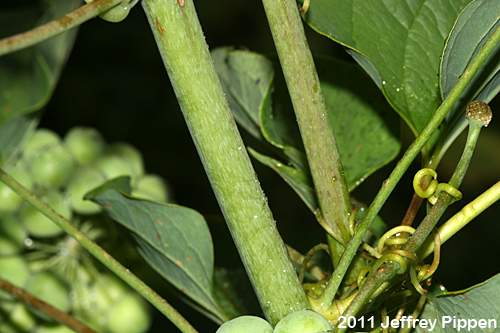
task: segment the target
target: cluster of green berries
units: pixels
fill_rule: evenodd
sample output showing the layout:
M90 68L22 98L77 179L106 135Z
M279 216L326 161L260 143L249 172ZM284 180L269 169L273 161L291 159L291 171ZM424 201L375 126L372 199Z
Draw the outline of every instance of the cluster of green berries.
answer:
M165 182L158 176L144 173L144 166L141 154L132 146L122 143L107 145L99 133L95 129L78 127L70 130L63 141L55 132L43 129L37 130L26 142L19 157L5 168L15 179L41 197L48 204L63 216L69 219L75 214L89 215L99 213L101 208L97 205L84 199L85 194L110 179L120 176L131 176L133 189L132 195L139 198L148 199L159 202L166 202L168 198ZM47 218L30 206L23 203L22 199L7 186L0 182L0 216L17 215L31 236L38 237L53 237L61 233L60 229Z
M142 333L147 331L151 323L151 316L147 304L136 294L125 286L118 280L109 274L101 273L92 277L81 270L76 282L57 270L47 270L39 271L20 256L13 256L6 258L0 258L0 276L22 287L36 297L64 312L68 313L99 332L108 333ZM50 318L38 311L17 302L9 295L0 291L0 333L74 333L72 330L55 322Z
M332 327L328 320L316 312L309 310L301 310L289 314L278 322L274 329L267 321L261 318L253 316L241 316L224 323L222 326L220 326L216 333L328 333L332 332Z
M65 236L60 228L37 210L26 203L6 185L0 182L0 277L20 287L61 310L70 313L98 331L105 333L144 333L148 328L151 320L148 308L138 296L107 274L100 272L92 264L82 265L78 260L78 251L83 252L77 242ZM84 199L85 194L109 180L119 176L130 176L132 186L132 196L158 202L169 201L166 184L160 176L145 174L143 160L139 151L126 143L107 144L95 129L78 127L71 129L63 139L50 130L38 129L24 143L18 155L3 166L14 178L41 198L61 215L73 221L98 219L101 207ZM5 293L0 292L0 332L68 333L72 331L52 322L41 314L18 303ZM73 273L47 263L51 262L73 263ZM44 260L40 260L40 254L45 254Z

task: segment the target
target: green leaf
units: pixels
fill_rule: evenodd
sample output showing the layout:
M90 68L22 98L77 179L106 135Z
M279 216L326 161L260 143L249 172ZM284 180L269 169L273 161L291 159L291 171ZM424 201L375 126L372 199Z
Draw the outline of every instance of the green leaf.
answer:
M497 332L500 318L500 274L479 285L471 288L463 292L453 293L449 293L445 296L437 297L429 300L425 307L420 319L433 320L437 320L437 324L434 333L453 333L457 332L457 328L452 326L452 323L447 323L446 319L455 316L460 319L469 320L492 319L496 323L495 327L485 328L473 328L470 332ZM419 333L428 332L428 329L417 328L415 332ZM463 327L462 331L467 331Z
M487 38L500 24L498 19L500 11L500 2L497 0L476 0L469 3L461 13L456 22L449 36L443 53L440 71L442 98L446 97L464 71L471 59L481 47ZM481 82L475 82L475 88L480 88L482 96L481 99L486 102L490 102L500 89L499 79L500 63L500 55L498 52L495 57L490 62L493 66L486 66L480 76ZM477 96L477 91L472 93Z
M398 126L398 122L391 111L390 107L379 93L377 88L356 65L329 58L321 58L316 61L322 89L327 107L330 124L335 135L345 173L348 186L351 191L355 188L368 176L394 158L400 150L400 144L396 135ZM293 121L294 117L291 109L278 106L272 109L263 109L261 116L261 129L266 139L272 137L269 141L275 146L282 149L294 167L302 169L302 173L309 174L302 149L297 143L298 129ZM306 180L313 186L309 176L305 177L301 175L301 179ZM294 171L287 169L289 173Z
M16 153L26 138L35 130L37 121L33 117L23 116L9 118L8 120L0 125L0 164L8 163L10 158L16 155Z
M249 153L256 159L263 164L269 167L281 176L287 183L299 196L310 210L314 213L318 211L319 207L315 192L313 186L310 174L305 172L301 169L293 166L286 165L277 160L262 154L250 148Z
M441 102L439 87L439 77L440 59L445 45L445 41L456 19L461 11L471 0L313 0L305 19L314 30L360 53L375 68L381 79L382 89L387 99L415 133L419 133L427 123Z
M212 51L212 56L216 70L218 74L232 111L239 124L255 137L260 138L259 123L259 116L260 110L268 105L268 101L270 97L274 75L272 64L268 59L256 53L226 47L216 49Z
M54 89L63 67L69 54L76 35L76 28L27 49L16 52L0 58L0 124L15 116L25 114L39 110L47 103ZM41 24L63 15L79 6L80 0L44 1L43 15L36 23ZM2 26L10 23L20 26L24 29L29 25L25 22L33 23L33 12L18 14L6 12L1 12L0 19Z
M399 123L392 115L391 109L382 96L378 92L376 86L372 84L358 67L351 64L331 59L325 59L317 62L317 67L320 74L321 86L329 113L330 124L334 131L348 186L351 191L356 187L369 175L396 157L401 147L397 136Z
M131 231L138 243L138 250L145 259L160 275L202 307L209 311L217 317L224 318L224 314L220 310L212 293L214 264L213 244L209 230L203 217L192 209L172 204L162 204L150 201L134 199L116 189L109 182L87 196L104 208L111 218ZM116 183L123 184L123 177L111 181Z

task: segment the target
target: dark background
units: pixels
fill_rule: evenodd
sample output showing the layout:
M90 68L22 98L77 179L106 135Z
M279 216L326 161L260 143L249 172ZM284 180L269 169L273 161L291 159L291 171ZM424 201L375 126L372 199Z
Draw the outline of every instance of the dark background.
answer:
M162 175L170 183L176 202L196 209L207 217L215 240L216 262L235 267L239 265L236 250L228 244L229 235L220 217L220 212L192 143L141 7L137 6L126 20L119 24L113 24L97 19L83 25L80 29L78 39L52 99L43 114L41 125L57 131L62 135L73 126L95 126L109 142L127 141L139 148L143 154L148 171ZM443 248L442 263L436 277L450 289L460 289L482 281L499 271L499 248L497 244L500 235L499 204L488 210L462 232L449 241ZM271 36L266 23L262 6L259 1L196 1L198 12L210 48L231 45L269 54L274 52ZM279 177L255 162L256 168L283 236L288 243L302 251L324 240L313 218L302 203ZM483 132L476 155L462 189L465 199L451 208L450 213L476 196L498 180L500 127L495 120L487 131ZM402 181L380 214L389 225L396 225L403 215L411 195L411 176L418 169L415 165ZM391 169L392 163L371 177L353 193L358 198L369 203L384 178ZM348 59L341 47L307 29L310 42L314 52L339 56ZM203 317L173 298L171 294L165 294L167 298L179 306L181 312L202 332L214 332L216 327ZM450 174L460 153L462 138L442 164L441 179ZM152 332L176 332L174 327L157 314ZM402 126L402 133L409 132Z

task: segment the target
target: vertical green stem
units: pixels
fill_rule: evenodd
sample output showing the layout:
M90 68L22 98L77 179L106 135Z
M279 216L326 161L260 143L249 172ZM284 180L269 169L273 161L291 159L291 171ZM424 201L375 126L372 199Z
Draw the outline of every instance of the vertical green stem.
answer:
M332 228L338 241L342 244L346 244L350 238L348 219L351 209L350 200L334 135L329 125L327 111L311 52L308 46L298 8L295 0L263 0L265 10L291 98L304 144L320 206L324 219Z
M366 232L389 196L414 159L419 153L428 140L457 102L462 98L462 94L482 67L489 59L496 50L497 46L500 42L500 28L499 26L483 45L481 49L473 58L449 94L436 111L427 125L420 134L410 146L384 183L369 207L365 216L358 226L355 234L347 246L337 268L336 268L326 289L322 297L322 301L325 307L330 306L345 275L351 262L356 254Z
M241 138L239 134L215 70L198 20L193 1L159 0L144 0L143 5L166 68L192 136L216 196L241 257L267 319L273 324L289 313L310 306L288 257L285 246L278 232L266 199L262 191Z
M104 250L76 228L71 222L67 220L38 198L9 175L0 168L0 181L4 183L8 186L27 202L33 206L71 236L85 249L111 271L141 295L163 314L183 333L198 333L181 314L153 290L121 264Z

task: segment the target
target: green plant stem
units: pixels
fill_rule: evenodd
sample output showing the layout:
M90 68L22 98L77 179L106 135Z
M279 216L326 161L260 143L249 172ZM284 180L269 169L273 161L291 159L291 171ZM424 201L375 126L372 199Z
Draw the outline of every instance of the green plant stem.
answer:
M210 54L192 1L179 2L175 0L143 0L143 7L152 29L158 47L192 136L228 226L267 319L273 324L291 312L309 307L307 299L287 254L285 245L278 232L273 217L254 171L214 68Z
M366 282L361 288L358 294L343 315L347 317L356 316L372 296L375 291L384 283L396 276L399 265L398 263L389 261L382 264L379 269L368 277ZM426 240L444 213L447 208L455 199L451 195L443 191L438 194L438 199L412 236L404 246L403 250L414 254ZM470 163L483 124L472 119L469 123L469 128L467 140L461 157L457 165L449 182L449 185L455 188L459 188ZM339 333L345 332L345 329L338 329Z
M291 98L300 130L323 218L334 231L336 239L342 244L347 244L351 237L348 226L348 219L351 212L351 204L334 135L329 125L328 114L312 55L307 42L297 4L295 0L263 0L265 10Z
M93 256L141 295L170 320L182 333L198 333L181 314L153 290L132 273L104 250L76 228L71 222L55 211L9 175L2 169L0 169L0 180L8 186L27 202L47 217L73 238L85 249Z
M442 225L438 230L438 234L442 244L444 243L463 228L471 221L494 203L500 199L500 181L499 181L472 201L465 206L457 213ZM424 250L422 252L421 258L425 258L434 251L433 243L428 240L424 246Z
M414 234L410 238L403 248L406 250L412 252L416 252L425 241L433 230L437 223L444 213L449 205L454 201L454 198L446 192L441 192L436 203L431 209L419 226ZM462 182L464 176L468 168L483 124L471 123L469 126L468 136L464 150L457 166L448 184L455 188L459 188Z
M38 298L34 296L25 290L14 285L8 281L0 278L0 289L8 293L18 300L40 311L51 318L71 329L79 333L96 333L95 331L80 321Z
M97 16L122 2L122 0L95 0L92 2L82 6L59 18L46 23L31 30L8 37L0 39L0 56L20 50L34 45L52 37L56 36L81 24Z
M410 146L384 183L369 207L365 216L358 226L355 234L347 246L337 268L336 268L322 297L322 303L327 308L331 305L341 283L361 243L366 232L389 196L403 175L424 146L433 133L439 126L447 115L460 100L464 91L482 67L494 53L498 44L500 43L500 28L496 28L495 32L490 36L481 49L473 58L449 94L436 111L427 125L420 134Z

